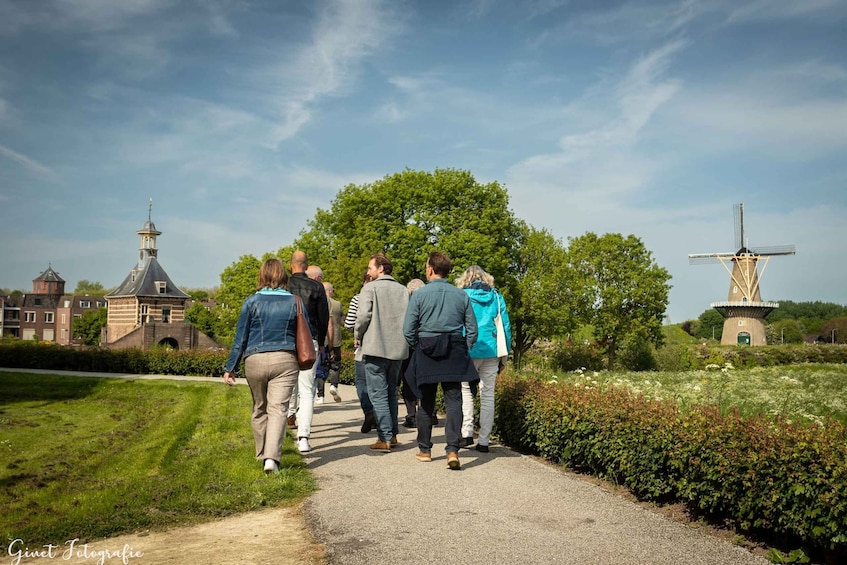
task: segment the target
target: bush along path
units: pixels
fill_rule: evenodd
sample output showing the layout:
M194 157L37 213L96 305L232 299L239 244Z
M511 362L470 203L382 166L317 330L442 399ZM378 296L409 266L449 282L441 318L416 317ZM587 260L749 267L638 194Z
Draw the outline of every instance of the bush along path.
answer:
M740 416L735 409L721 409L715 405L694 405L683 411L672 400L651 400L627 390L612 388L602 390L505 376L498 380L496 403L496 431L508 445L535 453L549 460L627 486L638 498L661 503L684 502L694 513L731 526L743 534L759 538L772 546L771 559L785 562L811 560L835 564L847 561L847 426L829 419L822 424L788 420L780 416Z

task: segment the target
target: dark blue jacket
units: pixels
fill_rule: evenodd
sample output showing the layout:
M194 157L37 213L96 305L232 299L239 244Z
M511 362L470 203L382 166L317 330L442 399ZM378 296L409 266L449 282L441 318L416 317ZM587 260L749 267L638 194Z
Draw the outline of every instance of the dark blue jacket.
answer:
M296 308L295 297L287 291L279 289L275 290L262 290L248 297L243 303L237 324L235 338L227 361L224 367L225 371L234 372L242 358L257 353L273 351L295 351L296 333ZM308 322L308 313L304 308L304 314Z

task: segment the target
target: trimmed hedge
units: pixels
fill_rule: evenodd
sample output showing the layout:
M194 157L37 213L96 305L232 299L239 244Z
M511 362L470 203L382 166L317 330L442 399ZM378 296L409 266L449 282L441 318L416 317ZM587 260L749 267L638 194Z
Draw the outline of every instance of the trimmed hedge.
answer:
M192 375L221 377L229 351L217 352L156 349L145 351L134 349L113 350L94 348L71 348L43 342L19 341L0 342L0 366L11 368L24 368L118 373Z
M715 406L695 406L683 412L673 401L650 401L625 389L613 389L606 391L524 379L507 373L497 380L495 418L496 432L504 442L577 470L585 471L625 486L642 499L662 502L681 501L711 518L731 521L742 531L767 534L795 540L829 556L843 556L847 550L847 427L833 420L820 425L764 416L743 418L735 411L722 412Z

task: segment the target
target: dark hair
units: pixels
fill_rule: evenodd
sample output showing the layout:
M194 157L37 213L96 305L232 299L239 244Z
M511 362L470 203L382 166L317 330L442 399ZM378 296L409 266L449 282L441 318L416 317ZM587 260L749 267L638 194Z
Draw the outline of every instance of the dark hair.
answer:
M259 271L257 286L257 291L267 287L272 288L276 288L280 287L285 288L288 282L288 275L280 260L271 258L264 261Z
M363 285L367 283L371 282L371 279L367 269L366 269L363 274Z
M430 253L428 257L427 263L437 275L445 278L449 275L452 268L452 264L448 255L444 253L435 251Z
M393 270L393 265L391 261L382 253L371 255L370 260L374 261L376 268L383 267L383 273L386 275L390 275Z

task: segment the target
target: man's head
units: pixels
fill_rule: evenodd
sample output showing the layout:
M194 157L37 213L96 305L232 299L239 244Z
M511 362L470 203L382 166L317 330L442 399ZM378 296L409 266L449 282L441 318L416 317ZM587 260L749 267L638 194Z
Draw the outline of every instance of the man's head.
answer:
M380 253L371 256L368 266L367 272L371 279L372 280L376 280L379 276L392 274L393 269L393 265L389 259L385 255Z
M447 254L435 251L429 254L426 266L427 279L438 278L446 278L449 274L452 268L451 260Z
M420 279L416 278L411 280L407 283L406 287L410 295L420 288L426 284Z
M322 282L323 276L323 272L321 268L316 265L309 265L306 270L306 274L309 278L318 282Z
M328 282L323 282L323 287L324 285L325 292L328 297L333 298L334 296L334 288L332 284Z
M292 273L305 273L308 266L308 260L305 252L298 250L293 252L292 257L290 263L290 269Z

